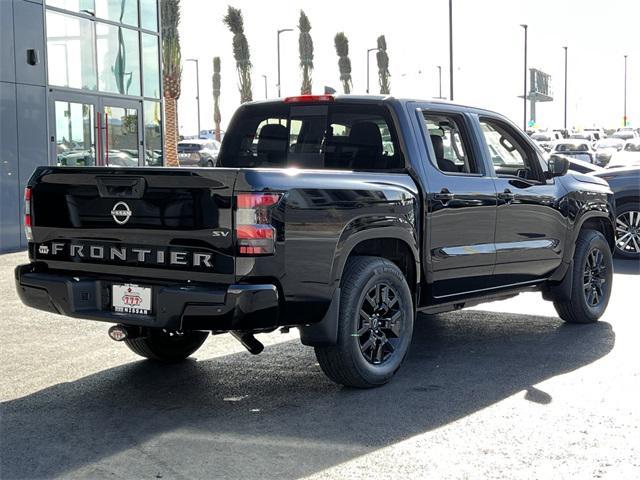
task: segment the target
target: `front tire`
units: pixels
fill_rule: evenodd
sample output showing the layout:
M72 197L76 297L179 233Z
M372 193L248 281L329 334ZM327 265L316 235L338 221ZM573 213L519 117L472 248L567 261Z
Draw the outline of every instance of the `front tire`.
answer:
M580 231L576 244L572 271L567 273L573 275L570 301L554 301L554 307L561 318L568 323L578 323L582 324L596 322L603 314L609 302L611 291L613 275L613 266L611 250L603 234L597 231L588 229Z
M346 266L341 289L337 345L315 348L315 354L322 370L334 382L347 386L359 388L370 388L386 384L401 366L408 351L413 331L414 311L412 295L402 272L395 264L388 260L377 257L362 256L350 259Z
M149 359L165 363L177 363L187 358L202 346L208 335L208 332L190 331L181 333L169 332L158 329L149 329L147 336L134 338L123 340L128 348L136 354Z

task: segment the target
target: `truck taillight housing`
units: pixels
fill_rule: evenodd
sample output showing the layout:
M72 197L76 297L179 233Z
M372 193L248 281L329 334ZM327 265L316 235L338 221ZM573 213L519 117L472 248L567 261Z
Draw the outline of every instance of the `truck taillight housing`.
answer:
M275 253L276 231L271 222L271 209L281 200L282 194L278 193L236 193L235 230L238 256L250 256L271 255Z
M26 187L24 195L24 226L26 239L30 242L33 241L32 224L32 200L31 202L32 195L32 191L31 187Z

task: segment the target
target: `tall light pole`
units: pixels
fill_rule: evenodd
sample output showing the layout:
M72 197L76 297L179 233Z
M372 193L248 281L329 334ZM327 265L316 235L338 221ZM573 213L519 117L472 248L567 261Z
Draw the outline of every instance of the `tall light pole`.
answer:
M453 27L452 14L453 16L452 0L449 0L449 60L450 66L450 100L453 101L454 97L454 89L453 74L454 70L453 65Z
M527 129L527 121L526 117L527 111L526 107L527 99L527 36L528 24L521 24L524 30L524 68L523 77L524 81L523 94L523 130L526 131Z
M567 100L568 82L567 78L568 68L568 46L563 47L565 53L564 78L564 130L567 131Z
M188 59L185 61L191 61L195 62L196 70L196 89L197 111L197 127L198 129L197 138L200 138L201 127L200 122L200 106L199 83L199 64L198 59Z
M623 122L623 126L627 126L627 59L628 55L624 55L624 107Z
M370 54L372 51L376 51L378 50L377 46L376 48L371 48L367 50L367 68L366 73L367 77L366 86L366 93L369 94L369 90L370 90L369 86L370 78Z
M264 80L264 91L265 99L269 98L268 97L267 79L267 75L263 74L262 76Z
M439 84L439 97L437 98L441 99L443 98L442 95L442 66L438 65L437 68L438 68Z
M281 97L281 83L280 62L280 37L281 33L293 31L294 30L290 28L281 29L277 30L277 85L278 97Z

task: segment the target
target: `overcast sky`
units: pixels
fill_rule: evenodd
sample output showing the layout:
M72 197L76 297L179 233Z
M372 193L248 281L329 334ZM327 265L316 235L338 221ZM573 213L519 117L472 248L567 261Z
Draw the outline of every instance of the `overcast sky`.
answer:
M553 102L537 105L537 124L543 127L561 127L563 121L564 45L569 46L568 103L568 126L621 126L623 113L624 54L628 54L627 111L632 125L640 127L640 0L454 0L454 100L458 102L491 109L507 115L520 125L522 121L522 85L524 36L520 23L529 24L529 65L550 73L555 97ZM431 98L438 95L437 65L443 66L443 96L449 95L448 0L409 1L301 0L295 1L234 0L231 4L242 10L253 66L253 99L264 99L264 74L268 78L268 98L277 97L276 29L296 28L281 35L282 96L300 94L300 82L297 23L302 8L311 21L314 47L313 92L321 94L326 84L340 91L339 73L333 39L337 32L344 31L349 40L354 94L366 91L366 50L376 46L376 37L386 35L390 65L392 95L399 97ZM224 127L239 104L236 69L232 51L232 35L221 21L228 3L218 0L182 0L182 19L180 29L183 59L198 58L200 66L201 125L203 129L213 127L213 107L211 82L213 56L220 56L222 65L221 107ZM179 101L179 120L182 134L196 134L195 68L193 61L183 66L182 95ZM377 70L373 53L371 59L371 93L378 93Z

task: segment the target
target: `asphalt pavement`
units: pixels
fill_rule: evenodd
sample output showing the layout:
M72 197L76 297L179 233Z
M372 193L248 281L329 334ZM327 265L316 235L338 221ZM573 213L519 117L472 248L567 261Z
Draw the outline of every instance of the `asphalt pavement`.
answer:
M552 306L536 292L454 313L419 316L409 358L392 382L381 388L364 391L338 387L322 374L311 349L300 345L295 331L260 336L267 346L263 354L253 357L229 335L210 337L193 358L179 365L161 366L141 359L106 336L107 324L65 318L26 308L19 302L13 284L13 266L26 261L25 253L0 255L0 478L181 479L277 479L320 478L405 479L602 478L619 480L640 478L640 357L638 343L640 335L640 264L616 259L613 297L603 320L593 325L567 325L557 318Z

